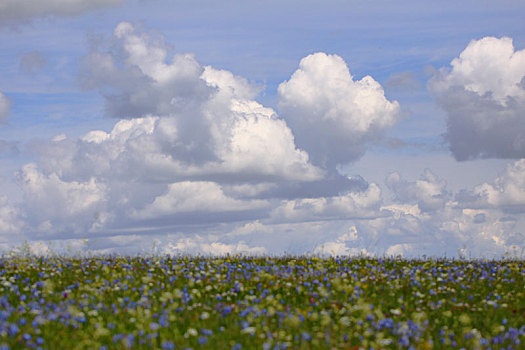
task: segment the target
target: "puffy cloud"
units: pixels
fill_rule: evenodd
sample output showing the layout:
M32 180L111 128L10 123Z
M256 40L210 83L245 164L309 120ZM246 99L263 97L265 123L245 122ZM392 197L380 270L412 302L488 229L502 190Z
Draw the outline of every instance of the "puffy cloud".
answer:
M436 256L441 257L445 255L449 257L491 257L499 258L506 254L518 254L524 246L525 238L525 222L523 218L510 216L497 209L474 209L458 208L456 201L450 201L441 209L430 212L421 212L416 204L400 204L382 205L381 209L391 214L374 218L289 222L276 224L269 220L246 224L235 231L245 242L264 247L270 252L300 254L314 253L324 255L351 255L370 254L379 256L390 255L402 255L408 257ZM479 221L480 216L485 217L483 222Z
M0 93L0 122L1 122L6 119L10 111L11 106L11 102L1 91Z
M268 206L267 201L257 200L251 201L239 200L226 196L218 184L211 182L197 181L193 182L187 181L170 184L167 192L155 198L153 202L141 210L137 211L135 215L140 218L144 218L188 212L215 212L244 211L254 209L259 209Z
M241 99L249 100L255 98L261 90L262 88L249 83L246 79L235 75L228 71L215 69L210 66L205 66L201 78L205 80L208 86L226 90L228 93Z
M119 4L124 0L4 0L0 2L0 25L4 23L16 23L21 20L24 21L39 17L50 16L69 16L78 15L87 11L103 7L111 6Z
M32 141L29 147L39 154L38 164L28 164L19 171L18 179L24 200L19 206L32 234L38 233L51 239L66 233L108 234L141 228L147 233L162 228L198 224L249 220L268 215L273 192L290 184L323 180L324 172L311 164L307 153L295 146L293 134L285 121L279 118L273 109L265 107L253 100L261 88L227 71L201 66L192 55L174 55L168 64L168 47L161 38L147 34L125 21L117 26L108 51L95 50L86 57L84 83L106 95L108 108L120 118L110 131L94 130L79 138L70 138L61 133L48 141ZM137 113L125 114L129 110Z
M398 172L394 172L388 175L386 182L387 186L391 189L395 196L396 201L403 203L416 203L421 211L425 212L437 210L443 208L449 197L446 187L446 181L437 177L430 169L426 169L420 179L414 182L405 181Z
M525 158L525 152L525 62L525 50L515 51L511 38L486 37L482 39L471 41L461 54L451 62L451 69L443 68L439 70L429 83L430 90L435 94L438 103L447 113L447 132L445 136L449 143L451 152L458 161L477 158Z
M185 123L195 123L189 126L199 127L204 122L201 108L215 90L206 84L205 80L200 78L205 69L200 65L192 54L183 53L174 55L169 63L166 63L169 47L161 37L146 33L127 22L121 22L115 29L108 47L97 47L84 59L81 74L81 82L85 88L100 88L106 98L106 112L109 116L118 118L131 117L143 117L151 114L158 115L165 115L177 113L179 118L185 117Z
M375 218L384 214L379 213L379 209L381 202L381 192L379 187L375 184L371 183L366 191L358 192L349 192L339 196L314 198L308 198L282 201L280 205L272 211L271 216L272 220L279 222L310 221L359 218Z
M171 49L162 38L125 22L118 25L107 43L96 48L85 58L82 79L87 88L97 89L105 98L107 114L118 119L111 130L93 130L77 139L61 134L48 141L33 141L30 148L39 154L38 163L25 165L18 174L21 201L13 203L0 198L0 234L4 242L12 242L23 233L36 242L53 239L64 244L70 241L82 248L82 242L71 238L89 237L88 249L104 253L121 252L136 253L155 247L157 252L173 254L260 254L355 254L454 255L466 245L475 256L501 254L513 247L522 247L525 219L521 217L524 165L520 160L492 182L469 189L455 196L447 190L445 181L428 170L416 181L406 181L397 173L390 174L385 183L394 194L393 202L383 203L380 187L357 176L349 177L339 174L337 165L356 159L367 145L399 119L399 105L385 98L382 87L370 77L354 81L341 57L322 54L307 56L291 79L279 86L280 107L286 118L255 101L261 88L230 72L202 65L190 54L170 55ZM34 250L45 253L47 246L35 243Z
M221 256L232 254L255 255L259 255L267 253L266 249L262 247L250 247L245 242L241 241L234 244L229 244L213 241L197 235L195 238L182 238L175 242L170 242L162 249L162 253L171 255L192 254L204 255Z
M163 39L144 33L129 23L121 22L114 31L112 50L107 51L95 50L85 58L83 80L86 87L97 88L106 96L107 112L114 117L132 117L135 121L128 121L126 125L146 123L138 120L156 120L151 131L140 137L140 144L129 158L148 152L140 161L147 165L153 158L157 165L176 173L202 176L222 174L229 176L271 177L304 180L314 180L322 177L322 172L309 163L308 154L295 146L293 134L284 121L278 117L272 109L264 107L252 99L260 89L251 85L243 78L234 75L230 72L202 66L190 54L177 54L167 63L168 47ZM106 138L97 143L103 144L112 139L99 132L87 135L84 140ZM116 125L123 127L126 122L122 121ZM129 138L136 140L135 134Z
M466 206L478 208L498 208L513 213L521 213L525 212L525 159L521 159L508 165L506 171L496 178L490 183L484 183L474 187L473 191L461 191L456 198L461 206Z
M92 131L77 140L66 138L38 144L38 149L41 154L40 166L48 172L54 172L69 180L83 180L93 176L112 179L167 183L172 183L174 179L191 179L200 178L237 181L253 179L257 180L295 180L308 181L321 177L321 172L308 163L308 155L294 147L292 135L281 121L269 119L257 120L258 116L248 115L240 119L234 124L229 137L217 152L218 161L200 162L185 158L186 144L178 140L178 129L173 118L150 117L119 121L109 133L100 130Z
M377 236L388 253L412 256L417 254L458 256L471 257L487 256L500 257L504 254L511 253L522 248L525 236L525 223L520 215L524 210L525 188L523 181L525 165L521 160L509 165L507 170L490 183L486 183L458 192L455 196L447 190L445 181L436 177L428 168L418 181L410 182L402 179L398 173L392 173L387 178L387 184L394 193L396 202L382 207L392 213L392 217L380 218L359 227L370 236Z
M316 53L303 58L300 62L299 67L288 81L281 83L278 89L280 110L293 130L298 146L308 152L315 164L333 168L338 164L344 164L359 158L366 149L366 143L376 139L387 129L393 126L400 118L399 105L396 101L392 102L386 100L382 86L370 76L366 76L359 80L354 80L345 62L340 56Z
M67 182L62 180L54 173L47 175L41 172L35 164L26 164L17 175L24 194L24 200L23 204L28 223L37 230L37 234L44 233L62 233L67 232L75 234L95 230L108 220L109 216L105 209L106 197L106 186L93 178L83 182L71 181Z
M366 256L371 254L364 248L354 247L350 246L356 242L359 239L357 230L355 226L351 226L348 230L350 231L339 236L333 241L327 241L317 246L313 249L313 253L317 255L326 256L326 255L333 256L358 256Z

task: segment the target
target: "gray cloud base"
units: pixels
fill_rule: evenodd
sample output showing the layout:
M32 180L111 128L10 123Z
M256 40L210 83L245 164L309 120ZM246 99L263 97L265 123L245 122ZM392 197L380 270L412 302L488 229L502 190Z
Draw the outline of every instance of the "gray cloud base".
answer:
M429 83L430 90L435 94L437 102L447 113L447 130L445 137L455 158L460 161L478 158L505 158L516 159L525 157L525 90L522 83L525 76L525 50L515 51L510 38L501 38L488 37L471 41L462 53L451 62L452 69L440 69Z

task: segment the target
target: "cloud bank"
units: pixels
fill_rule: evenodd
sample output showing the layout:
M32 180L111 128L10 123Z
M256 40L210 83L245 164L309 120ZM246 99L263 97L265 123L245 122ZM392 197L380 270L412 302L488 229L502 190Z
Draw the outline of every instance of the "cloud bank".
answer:
M429 87L436 97L438 103L447 113L447 131L445 136L450 145L450 149L456 160L465 160L479 158L525 158L525 50L515 50L511 38L486 37L479 40L472 40L459 56L451 61L451 68L441 68L430 82Z
M523 248L525 224L522 215L525 205L525 165L518 159L493 181L455 192L448 190L446 180L428 169L415 181L404 179L402 172L391 173L384 180L388 192L358 176L349 177L339 172L340 166L356 160L400 119L399 104L386 98L382 86L370 76L355 80L341 56L316 53L302 59L297 70L278 89L278 112L256 101L261 87L231 72L203 65L191 54L173 52L162 36L147 31L134 24L122 21L105 41L91 50L83 60L79 78L84 88L94 90L103 95L106 115L115 121L111 130L93 130L75 139L61 133L50 140L32 141L31 148L38 152L38 161L22 166L16 175L21 201L0 196L0 248L28 238L35 251L46 252L47 240L100 252L136 253L150 248L162 253L247 254L400 254L409 256L473 254L477 256L494 256ZM513 90L494 96L510 106L509 94L519 94ZM446 72L441 72L445 89L435 87L437 92L447 90ZM441 84L437 75L432 84Z

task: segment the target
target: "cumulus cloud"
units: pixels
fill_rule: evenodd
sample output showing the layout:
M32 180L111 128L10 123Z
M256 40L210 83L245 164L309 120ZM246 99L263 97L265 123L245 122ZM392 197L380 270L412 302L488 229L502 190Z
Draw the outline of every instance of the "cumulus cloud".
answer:
M308 153L296 147L293 134L285 122L270 108L266 108L253 99L260 89L251 85L243 78L234 75L230 72L201 66L192 54L175 54L168 64L168 47L162 38L145 33L126 21L118 25L113 34L111 50L103 51L99 48L86 57L82 79L86 87L97 88L106 96L106 109L111 117L135 119L128 122L120 121L117 126L142 124L149 119L153 127L140 140L141 144L137 154L152 151L140 162L154 159L159 166L163 163L165 167L177 172L187 175L226 174L230 176L250 176L313 180L322 177L322 172L309 163ZM85 137L101 139L100 145L111 139L98 132Z
M396 201L403 203L416 203L422 212L431 211L442 209L447 201L449 196L446 187L446 181L437 177L430 169L426 169L420 179L414 182L405 181L398 172L394 172L388 175L386 181L386 185L391 189L395 196Z
M172 183L174 179L209 179L235 181L240 181L252 178L256 180L272 179L309 181L320 177L320 171L308 163L306 154L294 148L292 135L285 129L279 129L280 121L276 121L272 128L272 119L256 121L257 116L249 116L240 120L240 128L234 127L229 139L222 140L226 143L218 154L218 161L196 162L184 158L185 144L178 140L178 130L172 117L149 117L118 121L110 133L99 130L89 132L80 139L72 139L66 138L38 144L40 155L40 166L47 171L56 173L67 180L78 179L84 180L92 176L130 181ZM270 143L271 136L278 137L282 136L282 143L278 138L274 144ZM265 133L265 123L273 133ZM252 121L251 125L243 124Z
M386 180L387 188L394 194L393 201L383 201L380 185L357 176L347 177L338 171L338 165L357 159L368 145L399 120L399 105L386 99L381 86L369 76L355 81L341 57L319 53L303 58L298 70L279 87L279 108L285 117L256 101L261 87L231 72L203 65L191 54L171 54L172 50L162 37L126 22L118 25L109 39L92 50L84 59L81 77L84 87L98 91L105 99L107 115L116 119L112 129L91 131L76 139L60 134L47 141L32 141L28 147L39 155L37 163L24 165L17 174L21 200L0 198L0 248L25 234L33 241L34 251L47 252L45 241L69 242L80 248L84 247L80 238L89 237L88 249L103 253L125 252L134 253L157 247L157 252L173 254L301 254L308 253L324 255L355 254L454 255L466 245L475 255L504 253L513 247L523 247L525 223L522 217L524 164L519 160L493 181L454 194L447 189L445 180L426 170L417 181L404 180L401 173L391 173Z
M316 255L327 256L358 256L366 256L371 254L365 248L359 247L351 247L359 239L357 230L355 226L350 226L349 231L339 236L334 240L330 240L323 243L317 246L313 249L312 253Z
M289 80L280 84L278 89L279 99L279 109L293 130L298 145L309 153L314 164L330 168L356 160L365 152L367 143L377 139L387 129L393 126L400 118L398 101L391 102L385 98L383 87L369 75L355 81L345 62L340 56L315 53L302 59L297 69Z
M499 208L512 213L521 213L525 212L525 159L521 159L508 165L505 172L495 178L493 182L483 184L476 186L470 191L463 191L456 197L459 203L473 207L480 208Z
M176 213L193 212L216 212L243 211L253 209L257 209L268 206L267 202L260 200L249 201L234 199L225 195L222 189L218 184L211 182L197 181L193 182L187 181L169 184L167 192L155 198L153 202L141 210L136 212L136 217L143 218L154 217Z
M207 85L205 80L200 78L205 69L198 63L193 54L182 53L173 55L171 61L167 63L169 48L162 37L144 31L127 22L122 22L115 29L107 47L97 47L84 59L81 77L81 82L85 88L100 88L106 99L106 112L108 116L118 118L143 117L151 114L158 115L164 115L178 113L180 118L186 116L185 112L192 116L185 119L188 124L195 119L193 127L199 127L204 122L201 110L203 106L215 89Z
M94 178L83 182L73 181L63 181L55 172L47 175L39 170L36 165L31 163L22 167L18 174L18 180L24 194L24 208L28 223L40 234L48 234L68 232L74 234L82 233L83 234L104 224L109 218L105 208L105 204L107 200L106 192L107 188L104 184Z
M227 244L210 240L204 237L197 235L196 237L192 238L187 237L178 239L177 241L168 243L162 250L163 254L177 255L196 254L201 255L222 256L232 254L255 255L259 255L267 253L266 249L263 247L251 247L244 242L240 241L234 244Z
M315 198L308 198L282 201L280 205L272 211L271 218L275 221L282 222L331 220L338 219L375 218L382 215L379 211L381 200L381 192L379 187L375 184L371 183L366 191L358 192L349 192L339 196Z
M123 0L4 0L0 2L0 24L15 24L21 21L25 21L40 17L51 16L69 16L78 15L84 12L104 7L117 5L123 2Z
M486 37L479 40L472 40L458 57L451 61L451 68L441 68L429 82L429 88L435 95L438 103L447 113L447 131L444 138L449 142L451 152L457 160L465 160L477 158L525 158L525 90L523 82L525 78L525 50L515 50L511 38Z
M107 109L111 117L118 118L111 131L93 130L78 138L70 138L64 134L57 135L48 141L32 141L28 147L39 154L38 163L23 166L16 177L24 199L17 205L27 225L27 231L38 237L51 239L69 234L103 235L141 228L146 232L186 225L221 223L250 220L268 216L276 191L291 185L324 180L325 172L310 163L308 153L296 147L292 131L273 109L263 106L254 100L261 88L230 72L201 65L191 54L176 54L169 59L169 48L162 38L146 32L124 21L117 26L106 48L96 48L85 59L82 78L86 87L96 89L106 96Z
M0 122L1 122L6 119L10 111L11 106L11 102L1 91L0 93Z

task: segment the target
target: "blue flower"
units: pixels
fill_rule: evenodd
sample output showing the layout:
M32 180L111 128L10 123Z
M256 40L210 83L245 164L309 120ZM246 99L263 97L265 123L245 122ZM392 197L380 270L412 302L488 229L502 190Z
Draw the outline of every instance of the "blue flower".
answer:
M213 331L209 329L201 329L200 333L206 336L209 336L213 334Z
M10 324L8 328L8 331L9 335L13 336L17 334L19 330L18 326L15 324Z
M167 350L171 350L175 349L175 346L173 342L169 341L163 341L161 345L162 349Z

